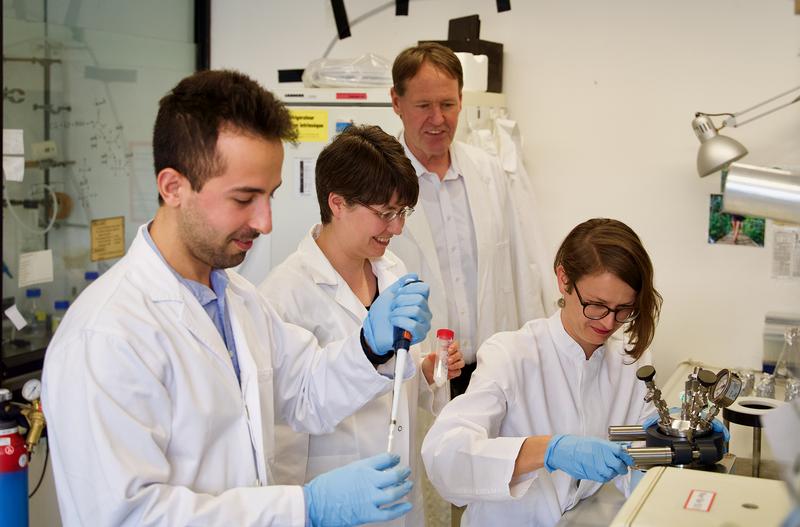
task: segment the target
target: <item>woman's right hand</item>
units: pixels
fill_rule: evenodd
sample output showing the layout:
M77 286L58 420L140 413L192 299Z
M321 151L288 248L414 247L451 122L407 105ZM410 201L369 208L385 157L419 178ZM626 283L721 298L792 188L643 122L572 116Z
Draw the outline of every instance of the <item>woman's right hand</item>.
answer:
M565 472L575 479L587 479L604 483L618 476L626 474L629 466L634 465L634 460L620 444L590 436L562 435L554 435L549 441L544 458L544 465L549 472L558 469Z

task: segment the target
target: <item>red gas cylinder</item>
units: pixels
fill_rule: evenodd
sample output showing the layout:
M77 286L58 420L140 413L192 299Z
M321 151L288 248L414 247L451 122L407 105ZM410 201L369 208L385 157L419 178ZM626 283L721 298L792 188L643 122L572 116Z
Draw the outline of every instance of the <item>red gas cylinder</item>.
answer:
M2 525L9 527L28 527L28 454L24 439L15 423L0 420L0 509L3 513Z

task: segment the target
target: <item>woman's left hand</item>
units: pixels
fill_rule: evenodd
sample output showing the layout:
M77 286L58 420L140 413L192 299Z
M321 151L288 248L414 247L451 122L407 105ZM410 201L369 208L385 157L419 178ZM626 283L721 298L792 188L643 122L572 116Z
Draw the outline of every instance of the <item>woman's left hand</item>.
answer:
M465 364L458 341L454 341L448 348L448 379L452 379L461 375L461 371Z

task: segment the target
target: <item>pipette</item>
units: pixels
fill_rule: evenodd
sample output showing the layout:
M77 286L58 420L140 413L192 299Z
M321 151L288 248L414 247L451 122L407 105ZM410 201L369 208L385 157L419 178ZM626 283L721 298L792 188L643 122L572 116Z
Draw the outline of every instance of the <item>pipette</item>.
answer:
M401 328L395 328L394 333L395 339L394 343L395 355L395 369L393 391L393 398L389 428L387 452L391 453L393 444L394 434L397 427L397 418L402 388L403 376L409 348L411 342L412 336L409 332Z

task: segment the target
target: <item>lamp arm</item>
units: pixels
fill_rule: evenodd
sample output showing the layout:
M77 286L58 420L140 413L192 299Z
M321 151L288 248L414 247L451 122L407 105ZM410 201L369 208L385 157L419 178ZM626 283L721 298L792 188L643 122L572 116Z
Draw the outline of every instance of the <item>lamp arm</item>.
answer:
M755 105L735 113L724 120L720 129L728 126L733 127L737 127L753 121L800 101L800 95L788 102L780 105L742 121L737 121L738 117L755 109L763 106L794 92L800 90L800 86L796 86L796 87L772 97Z

